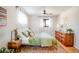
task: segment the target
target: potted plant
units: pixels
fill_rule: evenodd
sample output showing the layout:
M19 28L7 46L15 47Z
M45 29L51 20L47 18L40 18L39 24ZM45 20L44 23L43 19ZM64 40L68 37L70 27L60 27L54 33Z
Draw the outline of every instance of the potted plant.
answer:
M0 48L0 53L14 53L15 52L14 49L8 49L4 47Z
M72 33L73 31L71 28L66 30L68 31L66 32Z

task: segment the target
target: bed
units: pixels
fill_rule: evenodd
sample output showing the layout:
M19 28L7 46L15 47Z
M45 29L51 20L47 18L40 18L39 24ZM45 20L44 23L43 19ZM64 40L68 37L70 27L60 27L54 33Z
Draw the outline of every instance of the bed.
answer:
M45 32L40 32L39 34L35 34L35 35L31 37L27 36L27 34L26 30L24 31L21 30L19 35L21 36L22 44L28 45L39 46L43 47L52 46L52 42L54 41L53 35L52 37L49 33ZM26 34L25 36L23 33L23 32Z

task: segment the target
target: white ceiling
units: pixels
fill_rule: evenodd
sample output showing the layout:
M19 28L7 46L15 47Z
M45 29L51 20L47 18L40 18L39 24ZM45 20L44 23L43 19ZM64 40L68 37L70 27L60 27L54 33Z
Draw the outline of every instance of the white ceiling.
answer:
M70 6L25 6L23 7L27 14L28 13L30 15L41 15L42 14L44 9L45 9L47 13L50 13L54 15L58 15L68 9L72 7Z

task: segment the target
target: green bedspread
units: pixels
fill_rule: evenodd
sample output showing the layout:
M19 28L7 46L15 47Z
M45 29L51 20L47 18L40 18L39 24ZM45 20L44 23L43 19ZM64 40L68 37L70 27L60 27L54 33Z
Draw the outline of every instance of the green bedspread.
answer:
M29 41L29 45L41 45L40 39L36 38L30 38Z
M30 38L29 41L29 45L39 45L43 47L44 46L52 46L53 38L51 39L45 39L41 38L43 39L35 38Z
M42 48L44 46L52 46L52 41L54 40L50 39L41 39L41 44Z

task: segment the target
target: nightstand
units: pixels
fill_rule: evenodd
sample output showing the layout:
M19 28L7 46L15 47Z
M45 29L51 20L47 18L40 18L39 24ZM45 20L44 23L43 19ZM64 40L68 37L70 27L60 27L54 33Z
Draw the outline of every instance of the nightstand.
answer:
M15 50L17 53L20 49L21 44L21 40L13 40L9 42L8 43L8 48L11 49L15 49Z

